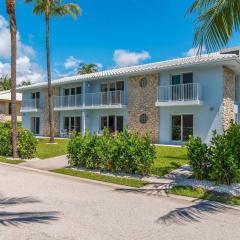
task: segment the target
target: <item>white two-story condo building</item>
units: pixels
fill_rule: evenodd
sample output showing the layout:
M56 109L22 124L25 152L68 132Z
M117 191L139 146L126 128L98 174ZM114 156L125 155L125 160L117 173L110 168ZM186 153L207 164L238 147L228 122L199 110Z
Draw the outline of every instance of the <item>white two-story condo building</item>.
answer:
M219 53L194 57L190 57L110 70L83 75L79 75L53 80L52 84L54 89L54 104L55 136L66 137L72 129L83 133L87 131L99 133L106 127L112 132L121 131L126 125L131 130L144 134L149 132L152 142L164 144L180 144L187 140L189 135L199 136L206 142L210 142L211 134L214 129L220 132L228 128L231 121L237 116L240 97L240 82L238 77L240 73L240 67L239 48L223 50ZM47 82L39 83L19 88L18 91L23 93L21 110L23 127L31 130L35 135L48 136L49 132L47 98Z

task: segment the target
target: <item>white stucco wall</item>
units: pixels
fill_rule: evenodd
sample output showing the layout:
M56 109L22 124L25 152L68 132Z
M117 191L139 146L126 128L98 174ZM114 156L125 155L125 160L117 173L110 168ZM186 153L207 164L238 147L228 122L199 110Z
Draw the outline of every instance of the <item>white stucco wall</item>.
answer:
M171 75L176 74L187 72L193 72L193 81L200 84L202 89L202 96L203 106L184 106L164 107L160 107L160 123L159 130L160 134L159 139L160 143L167 144L175 143L171 141L171 134L172 120L171 116L175 114L193 114L193 132L194 136L198 136L202 138L205 142L209 142L211 138L211 133L215 128L218 132L222 132L222 125L221 116L219 112L222 100L223 79L222 72L222 68L219 66L212 66L210 67L199 67L187 69L183 69L175 71L160 73L160 85L167 85L171 84Z

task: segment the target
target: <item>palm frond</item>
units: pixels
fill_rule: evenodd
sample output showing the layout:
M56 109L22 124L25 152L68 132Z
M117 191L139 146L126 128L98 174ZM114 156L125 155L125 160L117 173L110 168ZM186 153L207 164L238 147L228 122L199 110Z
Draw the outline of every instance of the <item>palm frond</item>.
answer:
M56 6L51 6L50 14L54 16L64 16L69 15L73 17L74 18L75 18L79 15L81 14L81 10L79 6L77 4L71 3L67 3L69 4L65 4L57 6L55 5Z
M189 11L191 14L193 11L197 11L199 15L196 20L194 40L194 46L201 52L202 47L205 45L207 52L218 50L223 47L227 44L234 31L238 31L240 24L240 1L226 0L195 0L195 1Z

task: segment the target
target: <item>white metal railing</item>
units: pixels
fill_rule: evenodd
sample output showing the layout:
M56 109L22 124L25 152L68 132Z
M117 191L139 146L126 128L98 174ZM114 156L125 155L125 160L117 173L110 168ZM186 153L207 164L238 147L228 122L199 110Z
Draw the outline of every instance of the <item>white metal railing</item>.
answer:
M235 123L236 123L240 124L240 113L236 113L235 116Z
M157 101L160 102L180 101L196 101L201 100L201 88L199 84L197 83L192 83L188 84L179 84L175 85L159 86L158 88L158 92Z
M62 96L55 96L54 99L54 107L57 108L70 108L79 107L92 106L113 105L117 105L124 104L124 92L122 91L109 91L107 92L103 92L89 93L76 95Z
M88 106L108 105L123 105L124 103L124 92L122 91L110 91L106 92L88 93L85 96L85 105Z
M39 99L23 99L21 105L21 111L36 111L42 109L42 101Z
M55 96L54 99L54 107L57 108L63 108L78 107L82 106L83 102L83 95L81 94L76 94L78 95L61 96Z

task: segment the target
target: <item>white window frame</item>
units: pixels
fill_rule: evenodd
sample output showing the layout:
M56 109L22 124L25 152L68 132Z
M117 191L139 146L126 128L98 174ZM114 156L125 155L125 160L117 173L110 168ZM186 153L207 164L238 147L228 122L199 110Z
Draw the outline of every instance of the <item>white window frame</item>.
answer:
M107 117L107 128L109 128L109 116L114 116L115 125L114 128L114 132L116 132L117 121L117 117L123 117L123 128L124 130L125 122L124 115L118 114L110 114L106 115L99 115L99 131L102 131L101 126L101 118L103 117Z

